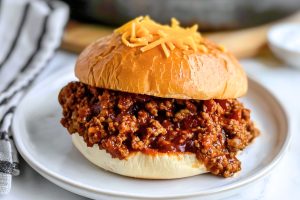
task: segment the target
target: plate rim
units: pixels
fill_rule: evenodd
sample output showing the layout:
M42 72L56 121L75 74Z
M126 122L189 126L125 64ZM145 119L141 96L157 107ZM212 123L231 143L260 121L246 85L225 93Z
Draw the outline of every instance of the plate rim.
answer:
M235 182L231 183L227 185L216 188L209 189L205 191L195 192L187 194L176 195L172 195L172 194L155 196L130 194L122 192L115 192L111 190L102 190L104 189L80 185L80 182L65 177L57 173L47 169L47 167L35 160L33 156L26 149L20 135L21 130L19 130L18 122L20 110L20 106L27 97L30 96L32 90L39 88L45 85L51 81L55 81L59 77L70 73L72 69L66 68L68 69L63 69L56 72L46 78L33 86L24 96L20 102L17 108L13 118L12 128L12 132L14 137L14 141L19 152L22 157L31 167L45 178L53 183L57 185L56 181L63 183L59 186L74 193L80 194L84 191L88 191L93 193L95 195L105 195L117 197L122 197L139 199L140 198L155 199L159 198L163 199L168 198L186 198L198 196L214 195L223 192L230 191L234 189L242 187L263 177L269 174L272 170L279 162L286 153L291 141L291 137L289 121L289 116L288 116L285 108L280 101L273 93L253 78L248 75L248 81L252 83L257 89L257 87L269 96L280 111L284 120L282 123L286 130L286 135L285 139L281 148L275 156L269 163L269 164L248 177L242 180ZM82 191L79 193L75 192L74 190ZM65 187L61 185L69 185Z

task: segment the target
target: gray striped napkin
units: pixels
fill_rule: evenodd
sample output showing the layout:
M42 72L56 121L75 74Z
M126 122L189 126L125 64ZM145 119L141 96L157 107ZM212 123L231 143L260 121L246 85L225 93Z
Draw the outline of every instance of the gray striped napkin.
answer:
M67 22L69 12L68 8L64 3L57 1L21 0L0 0L0 85L0 194L6 194L10 191L12 176L19 175L19 166L17 152L15 148L11 134L11 125L12 119L15 109L23 95L52 57L60 44L64 28Z

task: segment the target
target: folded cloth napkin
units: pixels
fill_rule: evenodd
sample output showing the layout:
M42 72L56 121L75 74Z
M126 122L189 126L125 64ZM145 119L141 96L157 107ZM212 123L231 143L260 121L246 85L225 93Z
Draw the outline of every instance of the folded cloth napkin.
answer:
M0 194L7 194L10 190L12 177L19 174L18 158L11 134L11 129L12 119L15 109L23 95L46 65L53 56L56 50L60 45L63 31L68 19L69 11L67 5L61 2L57 1L27 0L0 0L0 79Z

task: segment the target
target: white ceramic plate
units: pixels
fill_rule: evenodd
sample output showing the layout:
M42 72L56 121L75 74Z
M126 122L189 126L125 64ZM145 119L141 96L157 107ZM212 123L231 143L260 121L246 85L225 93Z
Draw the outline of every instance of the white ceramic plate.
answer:
M59 90L68 82L75 79L72 71L68 70L53 75L39 84L32 88L19 105L13 121L13 129L16 145L23 158L37 171L42 175L51 181L64 188L75 193L91 198L106 199L127 199L156 198L160 199L165 198L195 198L222 197L234 194L242 188L249 187L250 183L258 180L270 172L280 159L287 148L289 141L287 118L285 113L282 107L274 97L265 89L257 83L251 80L249 82L249 90L247 96L241 99L252 111L252 117L261 131L261 135L239 156L242 162L242 171L235 177L226 179L208 174L175 180L146 180L123 177L100 169L89 162L73 147L70 136L64 128L59 123L61 116L61 109L57 99Z

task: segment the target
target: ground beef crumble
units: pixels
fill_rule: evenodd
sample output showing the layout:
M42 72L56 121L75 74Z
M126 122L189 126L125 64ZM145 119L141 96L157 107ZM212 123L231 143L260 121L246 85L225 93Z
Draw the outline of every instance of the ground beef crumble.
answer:
M237 152L245 148L259 133L250 119L250 110L245 108L242 103L235 99L217 100L187 100L160 98L151 96L127 93L92 87L80 82L71 82L62 89L59 95L59 101L63 108L63 117L61 120L62 125L67 128L70 133L74 133L78 132L84 139L88 146L99 145L100 149L104 149L115 158L124 159L133 151L141 151L145 153L154 152L191 152L196 154L197 158L201 160L209 171L214 174L229 177L241 169L241 163L236 157Z

